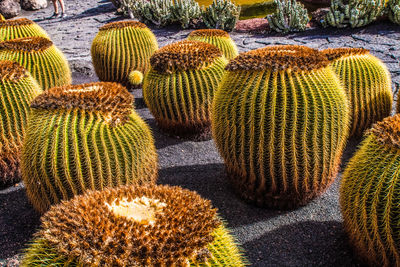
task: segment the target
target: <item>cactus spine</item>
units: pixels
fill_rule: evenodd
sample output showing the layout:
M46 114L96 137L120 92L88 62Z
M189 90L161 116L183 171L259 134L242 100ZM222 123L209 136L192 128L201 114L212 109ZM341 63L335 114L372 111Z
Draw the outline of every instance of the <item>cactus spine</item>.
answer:
M54 207L42 218L42 226L33 242L27 250L22 265L31 267L40 266L191 266L233 266L238 267L245 266L246 262L231 235L217 216L216 211L211 205L210 201L201 198L197 193L177 187L163 186L131 186L92 192L77 197Z
M303 205L324 191L333 181L338 171L341 155L345 146L348 134L349 113L347 99L338 79L329 66L329 62L326 56L316 50L301 46L272 46L240 54L228 64L226 73L215 95L212 111L212 131L218 150L224 159L229 178L238 193L246 200L260 206L290 208Z
M389 115L391 111L393 99L391 86L392 86L390 74L383 62L369 53L369 51L364 49L350 48L338 48L334 49L327 49L323 51L329 58L332 62L331 65L341 81L345 89L350 103L351 111L351 125L350 136L359 136L375 122L381 120Z
M7 61L0 61L0 185L5 185L19 181L20 177L20 153L29 111L29 102L43 91L32 76L22 67L15 62Z
M120 22L113 22L102 26L93 41L91 49L92 60L97 75L101 81L108 81L119 82L126 85L129 84L129 75L132 71L137 70L144 73L148 70L150 62L149 61L151 56L158 48L157 40L151 30L142 23L135 21L122 21Z
M68 199L89 189L101 189L120 185L145 182L154 182L157 175L157 158L152 135L147 125L136 113L133 109L133 98L125 88L115 83L95 83L52 88L36 98L31 104L32 111L30 115L22 152L22 176L27 190L27 194L35 208L40 212L45 212L51 205L59 202L64 199Z
M400 197L398 193L400 186L400 141L399 137L400 127L400 115L392 116L376 124L366 133L365 138L360 147L348 164L344 172L340 190L340 204L344 221L344 227L357 253L371 266L400 266L400 250L398 245L400 241L400 231L399 227L400 219Z
M0 60L10 60L18 63L27 69L38 82L41 87L45 90L55 86L67 85L71 83L71 72L67 60L61 51L48 39L41 37L27 37L1 42L0 45Z
M143 84L143 92L144 100L157 121L159 126L165 131L175 135L206 139L210 137L210 129L211 121L210 112L212 100L215 92L222 78L227 61L220 50L216 46L202 42L185 40L168 45L162 48L153 55L151 59L151 67L149 72L145 76Z
M197 30L191 32L188 37L188 40L192 40L205 42L214 45L220 49L225 57L230 60L238 55L238 50L235 43L230 37L228 33L222 30L214 29L203 29Z
M50 38L47 34L44 29L42 29L39 25L28 19L24 18L17 19L11 20L2 20L0 17L0 41L12 40L13 39L38 36L39 37Z
M307 9L305 8L303 4L294 0L273 0L276 6L276 10L274 14L266 16L268 20L270 28L276 31L285 33L292 32L305 31L310 20Z

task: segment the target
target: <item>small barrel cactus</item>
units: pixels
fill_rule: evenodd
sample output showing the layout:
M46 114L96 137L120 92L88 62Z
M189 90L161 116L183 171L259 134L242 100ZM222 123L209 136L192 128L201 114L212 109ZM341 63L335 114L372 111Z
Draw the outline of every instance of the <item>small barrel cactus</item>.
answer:
M368 50L359 48L335 48L321 51L326 54L331 61L331 66L341 81L343 86L346 91L350 104L351 116L351 125L350 136L359 136L375 122L381 120L389 115L391 111L393 99L391 85L391 79L389 71L382 61L370 54Z
M276 31L285 33L294 32L305 31L310 20L307 9L305 8L303 4L295 0L274 0L276 8L275 12L271 15L267 16L270 28Z
M388 14L389 18L393 23L400 24L400 0L389 0L388 7Z
M67 60L63 54L49 39L42 37L27 37L1 42L0 45L0 60L11 60L18 63L27 69L38 82L42 89L46 90L52 87L57 86L69 85L72 81L71 72Z
M143 92L144 100L157 121L159 126L165 131L175 135L203 139L211 138L210 132L211 120L210 112L212 100L215 92L222 78L227 61L220 50L216 46L206 43L198 41L191 41L185 40L168 45L157 51L151 58L151 67L149 72L145 76L143 83Z
M21 267L50 266L227 266L244 267L246 262L233 238L217 216L216 209L212 207L211 202L202 198L196 193L179 187L165 186L145 185L141 186L125 186L114 189L106 189L102 191L92 191L56 206L52 207L42 218L42 224L34 240L27 249Z
M97 75L101 81L106 81L119 82L125 85L129 85L129 75L132 71L137 70L144 73L148 70L150 63L150 57L158 48L157 40L149 28L143 23L135 21L122 21L118 22L113 22L102 26L93 41L91 49L92 60Z
M22 145L28 114L30 109L29 106L30 101L42 92L42 90L33 77L23 67L16 63L11 61L0 61L0 150L0 186L16 182L20 180L20 152Z
M82 193L88 189L100 190L106 187L114 187L127 184L149 182L154 182L157 176L157 156L152 135L148 126L136 113L133 108L133 97L126 88L116 83L94 83L51 88L34 99L31 104L32 111L29 117L22 153L21 165L22 177L26 186L27 194L33 205L39 212L43 213L53 204Z
M354 247L358 255L371 266L400 266L400 250L399 246L400 240L400 195L398 194L400 186L400 114L386 118L382 121L375 124L372 129L368 130L360 147L348 164L344 172L340 190L340 204L344 222L344 227L349 236L350 241Z
M199 30L192 31L189 35L187 39L190 40L194 40L209 43L216 46L221 50L223 54L228 60L232 59L238 55L238 50L236 45L230 37L228 33L222 30L214 29L201 29Z
M44 29L42 29L39 25L32 21L28 19L24 18L9 20L0 20L0 41L4 41L9 40L26 37L32 37L36 36L40 37L49 38L47 34Z
M349 127L349 105L344 91L339 80L329 66L329 62L326 56L317 50L302 46L271 46L243 53L229 62L226 72L214 98L212 113L212 130L217 147L225 162L229 179L238 193L244 199L259 206L278 208L293 208L305 204L323 192L334 180L338 171L342 153L347 140Z

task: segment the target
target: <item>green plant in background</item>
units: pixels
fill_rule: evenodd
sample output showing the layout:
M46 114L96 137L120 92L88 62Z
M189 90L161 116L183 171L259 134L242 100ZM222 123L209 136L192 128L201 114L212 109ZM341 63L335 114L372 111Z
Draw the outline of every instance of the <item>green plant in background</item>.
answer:
M400 0L389 0L388 7L388 13L389 19L393 22L397 24L400 24Z
M221 50L223 54L228 60L232 59L238 55L238 50L236 45L234 41L230 37L228 33L222 30L214 29L201 29L199 30L192 31L189 35L187 39L190 40L200 41L204 42L209 43L216 46Z
M21 38L0 42L0 60L10 60L18 63L28 70L37 81L41 87L45 90L55 86L69 85L72 81L71 72L67 60L63 54L49 39L42 37L27 37L25 38Z
M315 197L323 193L334 180L338 171L342 153L346 145L349 129L349 106L345 93L332 69L326 56L317 50L302 46L271 46L239 54L235 59L231 60L226 68L226 72L214 98L212 113L212 132L218 149L224 160L229 179L238 193L244 199L259 206L278 208L291 208L306 204Z
M216 46L206 43L198 41L191 41L185 40L168 45L162 48L153 55L151 59L151 67L149 72L145 76L143 83L143 96L147 105L157 121L159 126L165 131L177 136L188 136L197 138L206 139L210 137L210 129L211 121L210 112L212 100L215 92L222 78L227 61L220 50Z
M134 21L122 21L109 23L101 27L98 33L94 39L91 48L92 61L97 75L101 81L106 81L119 82L125 85L129 84L129 75L132 71L137 70L144 73L148 70L150 63L150 57L158 48L156 37L146 25L140 22Z
M93 191L53 207L42 217L42 224L34 240L27 249L21 266L137 266L229 266L242 267L247 263L235 241L217 215L216 209L212 207L211 202L202 198L195 192L177 187L158 185L160 186L125 186L114 189L106 189L102 191Z
M148 126L137 114L133 108L133 97L126 88L116 83L94 83L51 88L33 100L31 104L32 110L29 117L22 153L21 164L22 176L28 196L35 209L42 213L49 209L51 205L80 194L89 189L101 190L106 187L115 187L121 185L148 182L155 182L157 175L157 156L152 135Z
M387 0L351 0L347 1L341 0L332 0L330 9L322 22L325 27L329 25L335 27L342 28L350 26L353 28L360 27L367 25L374 21L385 13Z
M274 14L266 16L268 20L270 28L276 31L285 33L302 31L306 30L308 24L310 20L307 9L305 8L303 4L295 0L274 0L276 6L276 10Z
M137 0L133 1L129 0L123 0L122 4L124 10L127 10L131 17L137 19L146 24L152 23L158 27L163 27L170 24L174 22L174 15L171 11L171 7L173 6L173 0Z
M173 20L180 23L182 28L186 29L187 28L195 26L196 23L201 20L202 11L198 3L194 0L174 0L174 2L172 6L171 7L171 12L173 15Z
M20 153L29 111L29 102L43 91L33 77L23 67L16 63L11 61L0 61L0 186L16 182L20 180Z
M239 18L241 8L233 3L229 0L214 0L212 4L205 9L202 16L203 21L207 28L220 29L228 31L232 31L234 28Z
M37 36L47 38L49 39L49 37L45 31L39 25L28 19L24 18L9 20L4 20L0 19L0 41L4 41L9 40L26 37L30 37Z
M331 61L331 66L339 78L347 94L350 103L351 125L350 136L361 136L364 130L369 128L374 122L379 121L388 116L391 112L393 99L392 92L392 86L390 73L385 65L382 61L370 54L368 50L359 48L336 48L321 51L326 54Z
M400 183L400 115L391 116L374 125L366 134L360 147L348 164L344 172L340 190L340 204L344 222L344 227L358 255L362 257L370 266L400 266L400 250L398 245L400 241L400 231L399 227L400 219L399 193Z

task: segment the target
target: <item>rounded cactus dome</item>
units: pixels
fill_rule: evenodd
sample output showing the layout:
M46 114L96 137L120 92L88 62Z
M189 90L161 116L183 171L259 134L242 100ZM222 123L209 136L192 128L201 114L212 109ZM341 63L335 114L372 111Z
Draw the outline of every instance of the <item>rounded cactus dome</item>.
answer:
M206 43L198 41L194 41L184 40L186 41L181 41L171 44L165 46L160 49L151 57L150 62L153 69L157 71L162 72L170 73L174 71L183 71L191 69L198 69L206 66L214 62L216 58L222 57L222 53L216 46Z
M386 118L381 121L376 123L372 127L367 133L372 134L376 136L377 140L383 144L389 145L398 148L400 148L400 114L396 114L396 115L389 117Z
M47 49L53 45L52 41L46 38L42 37L26 37L24 38L19 38L11 40L1 42L0 45L0 50L22 51L27 52L33 52L42 51Z
M294 71L309 71L322 68L328 66L329 62L328 58L322 53L315 49L303 46L295 45L280 45L276 46L269 46L240 54L227 65L226 69L230 71L241 70L265 70L270 69L274 71L281 71L290 69Z
M230 37L228 33L225 31L218 29L198 29L200 30L195 30L190 33L189 36L190 37L210 37L208 36L217 37L225 37L229 38Z
M6 80L17 81L24 77L27 77L27 72L24 67L21 66L17 63L12 61L4 60L5 61L0 61L0 80Z
M190 259L195 259L204 254L208 244L213 241L212 233L221 223L216 216L216 210L212 207L211 202L200 197L197 193L178 187L146 185L142 186L126 186L115 189L107 189L103 191L93 191L51 208L42 219L43 228L39 231L38 236L48 241L49 245L65 256L77 258L85 265L96 263L102 266L182 266L188 264Z
M2 27L19 26L31 25L35 23L33 21L26 18L18 18L20 19L6 20L0 20L0 28Z
M331 48L323 50L322 49L322 53L323 53L327 56L329 60L335 60L344 57L348 56L361 55L369 54L371 52L367 49L361 48Z
M137 28L146 28L148 27L144 24L140 22L136 21L120 21L116 22L112 22L105 25L99 28L101 29L98 30L102 31L104 30L119 29L128 27Z

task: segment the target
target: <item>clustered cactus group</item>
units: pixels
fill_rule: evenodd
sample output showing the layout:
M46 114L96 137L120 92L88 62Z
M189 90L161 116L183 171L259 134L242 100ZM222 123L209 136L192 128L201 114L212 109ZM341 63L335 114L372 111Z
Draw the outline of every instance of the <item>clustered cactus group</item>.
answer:
M271 28L276 31L285 33L289 32L304 31L306 28L310 20L307 9L305 8L303 4L295 0L274 0L276 7L276 12L271 15L267 16L268 21Z

